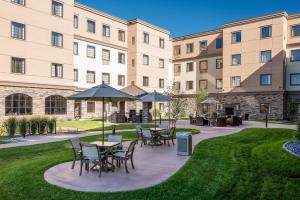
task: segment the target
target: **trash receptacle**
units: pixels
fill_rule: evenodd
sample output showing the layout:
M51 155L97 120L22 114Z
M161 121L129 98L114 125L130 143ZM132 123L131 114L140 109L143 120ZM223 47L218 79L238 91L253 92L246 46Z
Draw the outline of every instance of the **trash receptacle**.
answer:
M192 133L190 132L178 132L176 133L177 141L177 155L188 156L192 154Z

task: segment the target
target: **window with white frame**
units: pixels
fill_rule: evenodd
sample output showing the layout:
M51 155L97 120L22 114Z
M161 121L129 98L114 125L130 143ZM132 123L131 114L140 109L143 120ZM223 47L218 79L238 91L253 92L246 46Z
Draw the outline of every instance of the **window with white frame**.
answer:
M91 20L87 20L87 31L90 33L95 33L96 31L96 26L95 21Z
M12 3L18 4L24 6L26 5L26 1L24 0L11 0Z
M17 39L25 40L25 25L20 23L14 22L12 22L11 25L11 37Z
M216 69L222 69L223 67L223 59L221 58L217 59L216 60Z
M293 62L300 61L300 49L294 49L296 50L291 50L291 62Z
M193 81L186 81L186 90L193 90Z
M94 46L88 45L87 46L87 57L90 58L95 58L95 50L96 50Z
M216 79L216 89L222 89L223 87L223 83L222 79Z
M299 86L300 84L300 73L293 73L291 74L290 75L290 85L293 86Z
M11 62L11 71L12 73L25 74L25 60L24 58L20 58L12 57Z
M74 42L73 45L73 53L74 55L78 55L78 42Z
M202 61L199 61L199 69L200 73L207 73L208 69L208 61L206 60Z
M234 76L232 77L231 78L231 87L240 87L241 85L241 77L239 76Z
M159 38L159 47L163 49L165 46L165 40L163 38Z
M59 48L63 47L63 35L61 34L62 33L52 32L52 46L57 47L61 47Z
M194 63L192 62L190 62L186 64L186 72L193 72L194 70Z
M77 82L78 80L78 69L74 69L73 74L74 72L74 81Z
M265 27L261 27L261 37L262 39L267 38L273 37L272 36L272 26L263 26Z
M125 54L120 52L118 54L118 63L123 64L125 64Z
M145 76L143 76L143 85L144 87L148 87L149 85L149 77Z
M110 26L105 24L103 24L102 29L102 35L106 37L110 37Z
M106 61L110 61L110 50L104 49L102 49L102 60Z
M159 88L164 88L164 79L159 79Z
M164 63L164 59L159 59L159 68L164 68L165 64Z
M93 71L87 71L87 83L95 83L95 72Z
M236 54L232 55L232 65L237 65L241 64L241 54Z
M143 65L149 65L149 56L147 55L143 55Z
M119 30L118 33L118 40L124 42L125 40L125 31L121 30Z
M62 78L63 76L63 65L61 64L53 63L51 67L51 76L57 78Z
M202 89L207 89L208 86L207 81L208 80L199 80L199 88Z
M291 28L291 33L292 37L299 36L300 36L300 24L296 24L298 25L293 25Z
M271 85L272 83L272 74L261 74L260 77L260 85L265 86Z
M78 15L74 15L73 20L73 27L76 29L78 29L79 18Z
M241 36L242 38L241 31L237 31L239 32L235 32L231 33L231 39L232 43L240 43L241 41Z
M192 53L194 48L192 47L194 47L193 43L190 43L186 44L186 51L187 55L188 53Z
M208 45L207 40L203 41L201 41L200 44L200 51L206 51L207 49L207 43Z
M145 44L149 44L150 40L149 42L149 34L145 32L144 31L143 36L144 40L143 40Z
M118 86L125 86L125 76L123 75L118 75Z
M102 73L102 82L105 84L109 85L110 83L110 74L108 73Z
M260 61L263 63L270 62L272 59L272 51L271 50L267 50L265 51L261 51Z
M63 4L60 2L56 1L52 1L52 15L60 17L63 17Z

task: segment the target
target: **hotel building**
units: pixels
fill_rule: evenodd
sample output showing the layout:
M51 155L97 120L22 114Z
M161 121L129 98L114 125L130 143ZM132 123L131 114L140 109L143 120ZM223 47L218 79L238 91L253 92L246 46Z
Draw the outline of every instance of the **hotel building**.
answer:
M194 95L202 89L207 90L208 94L218 99L221 103L216 107L227 112L237 112L241 114L249 114L250 118L263 118L262 110L267 108L271 118L278 119L286 118L290 112L291 104L295 104L300 113L300 14L289 15L285 12L272 14L225 24L219 29L170 39L170 32L166 30L139 19L125 20L75 2L71 0L43 0L43 2L35 0L0 0L0 118L15 115L46 115L64 118L86 118L99 117L101 112L100 102L76 101L67 100L67 97L75 93L97 85L103 82L119 89L132 85L139 87L143 91L150 92L154 91L163 92L173 85L179 97L192 99ZM120 102L108 102L105 108L108 115L124 107ZM190 105L187 114L195 113L194 107Z

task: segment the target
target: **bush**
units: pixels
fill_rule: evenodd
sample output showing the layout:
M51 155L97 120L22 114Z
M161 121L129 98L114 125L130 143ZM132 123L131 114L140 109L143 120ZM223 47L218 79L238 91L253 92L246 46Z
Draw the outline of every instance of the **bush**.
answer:
M34 135L37 133L39 124L39 118L35 117L34 117L29 120L30 124L30 132L33 136Z
M12 117L8 118L5 122L5 127L8 135L12 137L16 134L17 128L17 119L15 117Z
M18 121L19 130L20 136L21 134L24 138L26 134L28 129L28 122L26 118L23 118Z
M56 124L55 126L56 122L56 119L55 118L51 118L50 120L49 118L47 122L48 126L48 132L51 133L55 133Z
M42 118L39 118L38 122L39 126L39 134L42 134L46 132L47 125L48 123L48 119L44 117L40 117Z

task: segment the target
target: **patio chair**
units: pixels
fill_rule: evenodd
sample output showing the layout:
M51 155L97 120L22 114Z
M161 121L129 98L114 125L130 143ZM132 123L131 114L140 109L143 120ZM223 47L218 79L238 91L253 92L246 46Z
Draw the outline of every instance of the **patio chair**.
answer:
M123 145L122 144L122 136L120 135L108 135L108 142L117 142L121 144L117 146L118 149L122 149Z
M141 134L142 132L141 136L142 136L141 148L144 142L144 145L148 144L148 140L150 142L150 146L151 144L153 148L154 141L154 137L152 133L149 129L141 129Z
M70 140L72 147L73 156L73 160L72 167L70 168L74 169L76 160L80 159L81 157L81 152L80 139L78 138L71 138Z
M81 150L82 154L81 158L80 171L79 175L81 176L82 174L82 168L85 163L85 168L89 173L89 164L93 164L94 165L92 168L96 167L94 166L99 166L99 177L101 177L101 174L102 170L106 165L106 158L105 156L106 152L99 152L99 150L96 144L81 144Z
M137 124L135 125L137 137L137 144L140 139L141 141L142 135L142 130L141 132L142 127L141 124Z
M174 141L174 137L176 132L176 127L172 127L168 132L161 135L161 137L164 141L164 143L165 145L167 140L168 146L170 146L170 142L169 142L171 139L173 146L175 145Z
M127 161L130 160L133 169L135 168L133 162L133 156L135 148L137 142L136 140L131 142L127 150L120 150L116 151L113 155L113 161L116 160L118 168L119 167L121 166L121 162L125 161L125 165L126 173L129 173L127 165Z

